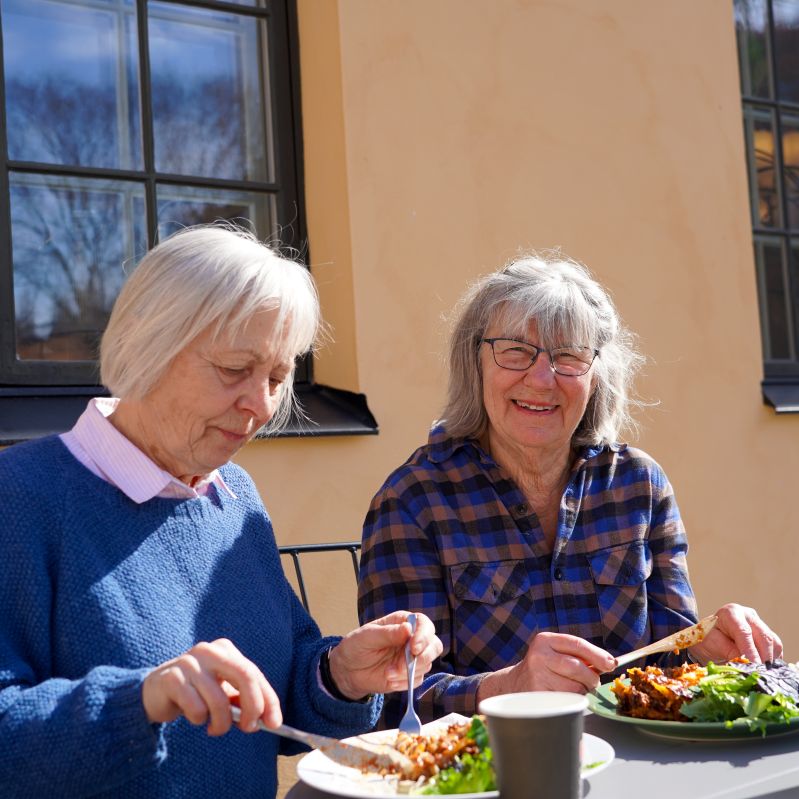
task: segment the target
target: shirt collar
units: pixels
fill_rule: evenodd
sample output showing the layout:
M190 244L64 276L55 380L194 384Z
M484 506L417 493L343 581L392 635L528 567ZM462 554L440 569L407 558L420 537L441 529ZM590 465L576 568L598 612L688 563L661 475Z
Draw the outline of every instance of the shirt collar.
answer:
M188 486L161 468L117 429L108 419L119 403L119 398L96 398L91 401L71 431L78 443L90 456L103 477L136 503L141 504L157 496L177 498L196 498L206 493L209 486L213 485L235 499L236 495L227 485L218 470L214 471L195 487Z
M475 438L453 437L449 436L444 426L436 423L431 430L428 438L429 454L430 460L436 463L442 463L449 459L459 450L467 447L473 449L481 461L488 462L491 458L483 449ZM587 462L600 454L603 450L608 449L614 452L618 452L626 448L626 444L613 443L608 445L601 444L584 446L579 449L574 464L573 471L577 471Z
M486 461L490 458L484 451L477 440L473 438L457 437L451 437L442 424L436 423L430 431L428 441L429 451L428 455L431 461L438 463L443 463L452 457L459 450L463 448L471 448L481 461Z

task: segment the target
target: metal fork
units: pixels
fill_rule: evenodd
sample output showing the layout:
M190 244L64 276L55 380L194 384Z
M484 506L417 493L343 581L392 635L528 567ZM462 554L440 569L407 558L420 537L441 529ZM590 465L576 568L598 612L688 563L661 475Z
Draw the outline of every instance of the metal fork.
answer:
M421 721L413 706L416 658L411 656L411 639L409 639L405 647L405 654L408 682L408 689L407 706L406 711L399 725L398 730L407 734L417 735L421 733ZM412 630L412 634L415 633L417 621L416 615L412 613L408 616L406 620L410 625Z

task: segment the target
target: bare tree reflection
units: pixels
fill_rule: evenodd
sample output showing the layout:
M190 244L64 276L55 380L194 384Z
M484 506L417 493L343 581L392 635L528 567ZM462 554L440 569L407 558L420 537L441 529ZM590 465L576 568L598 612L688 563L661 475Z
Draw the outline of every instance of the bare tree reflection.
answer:
M167 173L244 180L251 180L260 177L247 163L247 144L244 128L244 97L241 89L236 89L226 80L220 78L182 84L169 83L164 80L154 81L152 95L156 170ZM263 141L259 152L263 153Z
M65 77L52 77L45 81L9 80L6 84L6 103L8 111L8 138L9 154L12 159L46 163L113 168L129 168L133 166L126 142L128 131L119 125L116 93L113 86L102 88L87 85Z
M131 181L11 173L12 232L18 356L22 358L87 360L95 358L99 339L124 278L123 265L141 256L146 248L144 196L142 184ZM57 164L115 167L125 162L114 89L89 88L74 81L52 79L35 83L12 79L7 85L9 116L9 150L19 159ZM180 86L153 86L156 150L161 170L176 173L220 177L246 178L246 143L242 125L243 99L223 80L211 80ZM248 215L247 205L239 203L209 203L198 199L191 202L170 202L168 227Z
M84 182L62 180L56 185L13 185L11 193L18 356L25 358L88 360L95 358L100 336L124 277L123 266L138 242L139 255L145 250L143 192L138 199L122 186L105 185L105 191L91 190Z

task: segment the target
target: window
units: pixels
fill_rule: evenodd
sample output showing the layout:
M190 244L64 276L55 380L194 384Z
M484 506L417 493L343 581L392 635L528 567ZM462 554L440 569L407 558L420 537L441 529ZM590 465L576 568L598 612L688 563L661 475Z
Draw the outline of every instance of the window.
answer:
M226 219L252 225L260 237L304 250L301 193L295 9L292 0L2 0L2 101L0 105L0 146L5 149L0 188L0 443L67 428L98 386L97 347L115 299L127 273L158 238L184 225ZM28 430L30 412L46 408L58 416ZM299 365L299 391L310 386L310 362Z
M799 0L734 0L734 10L737 35L755 257L757 273L765 379L763 388L765 399L779 411L799 411Z

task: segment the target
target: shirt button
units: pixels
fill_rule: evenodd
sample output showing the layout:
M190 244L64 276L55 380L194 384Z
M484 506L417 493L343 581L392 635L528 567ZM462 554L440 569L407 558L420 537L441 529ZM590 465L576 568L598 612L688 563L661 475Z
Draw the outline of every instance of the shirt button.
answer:
M521 504L516 507L516 512L520 515L526 515L528 512L528 506L525 504Z
M554 578L560 582L563 578L563 572L561 568L556 568L554 572Z

